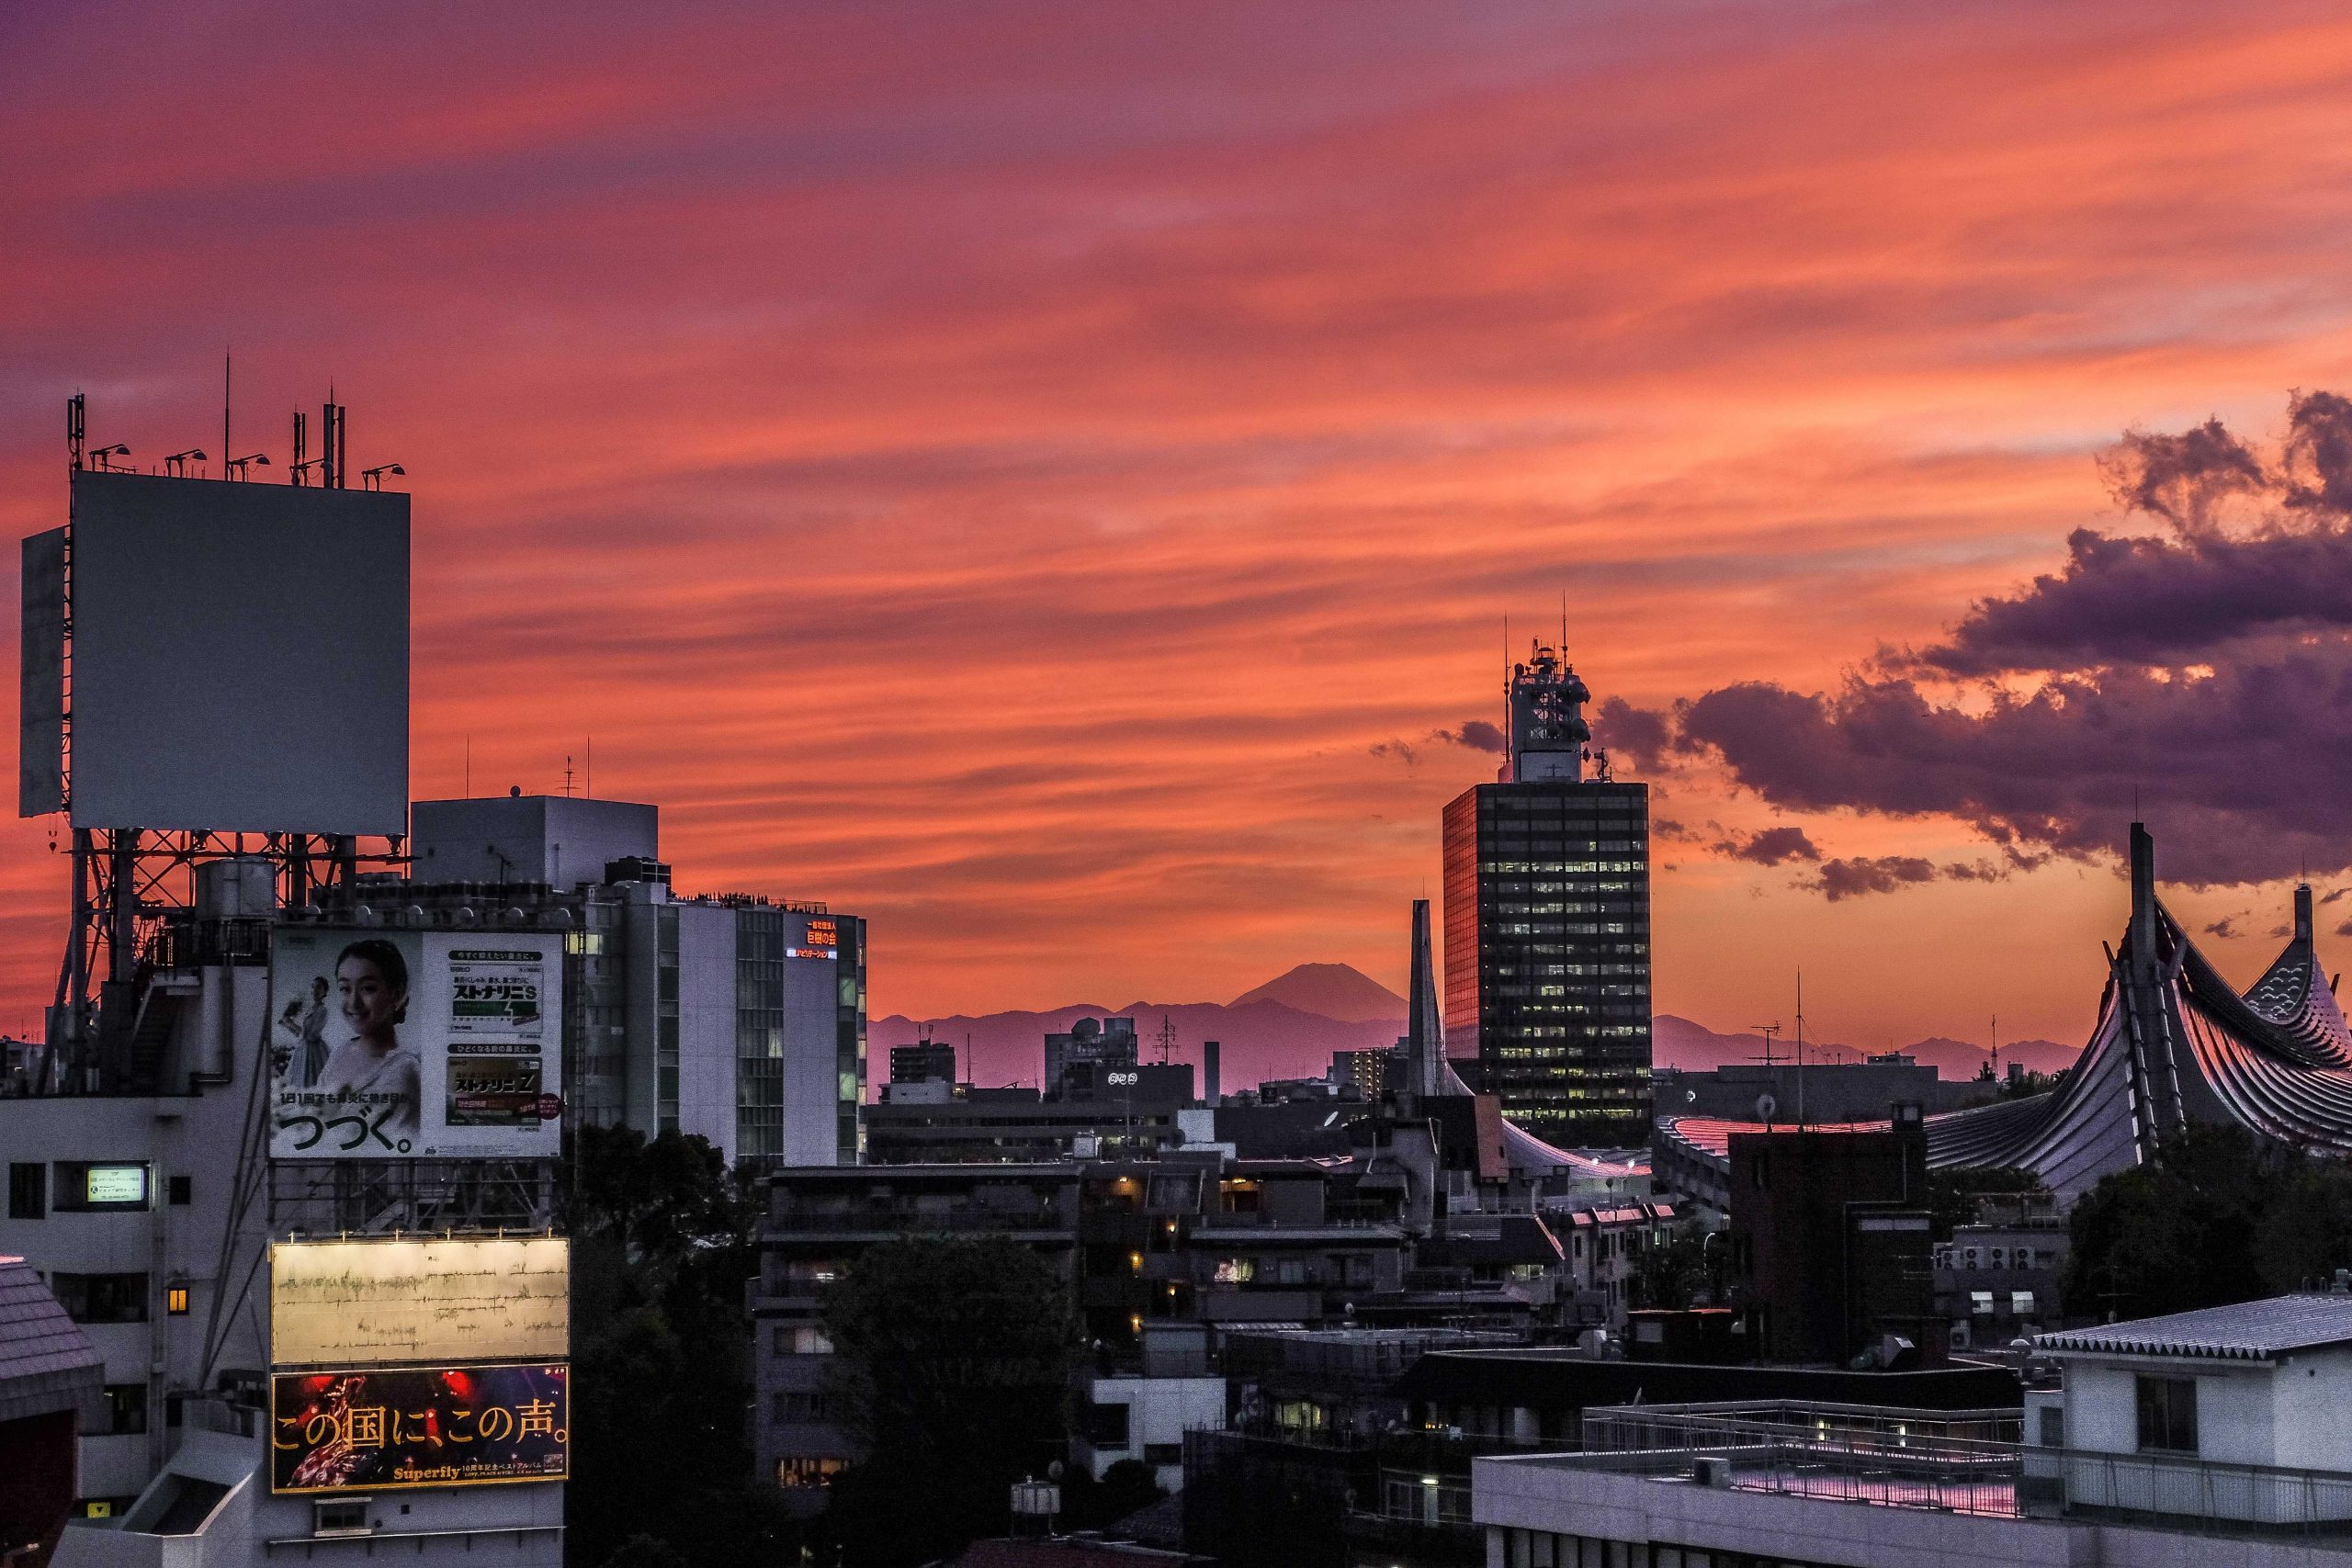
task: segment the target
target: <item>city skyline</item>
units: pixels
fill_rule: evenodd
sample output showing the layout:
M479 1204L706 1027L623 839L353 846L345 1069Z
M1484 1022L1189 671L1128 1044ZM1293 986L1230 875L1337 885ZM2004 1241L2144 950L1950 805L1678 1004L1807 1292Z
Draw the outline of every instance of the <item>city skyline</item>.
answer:
M526 792L561 793L566 754L603 795L657 803L681 888L826 897L873 920L873 1015L1236 995L1301 961L1349 962L1401 992L1407 904L1437 888L1441 806L1495 770L1473 726L1499 718L1504 637L1551 636L1570 589L1569 656L1597 691L1654 714L1741 681L1825 692L1880 648L1939 645L1973 604L2064 568L2070 530L2160 537L2162 523L2120 513L2096 461L2128 430L2283 434L2287 393L2351 381L2335 207L2352 28L2316 7L2106 6L1903 14L1731 8L1707 36L1627 12L1367 10L1350 35L1243 8L1162 36L1053 6L958 18L912 37L848 16L698 12L640 34L622 13L519 61L488 19L414 18L391 40L346 17L232 41L156 9L90 33L40 16L7 19L0 122L26 152L0 182L21 214L0 381L0 504L19 534L62 521L62 397L88 390L94 439L130 443L137 464L218 438L219 353L237 353L239 448L285 456L285 416L337 386L359 460L406 464L417 526L413 795ZM1798 963L1818 1031L1857 1043L1982 1029L2083 1039L2126 892L2114 855L2016 869L1964 821L1759 798L1681 761L1644 777L1687 835L1657 853L1657 1008L1730 1031L1785 1011ZM0 827L0 1030L25 1029L54 982L66 874L37 820ZM2166 895L2243 984L2267 960L2291 871ZM1881 865L1894 890L1827 898L1815 862L1770 856L1792 829L1822 858ZM2162 876L2216 830L2150 792ZM1908 884L1890 856L2003 874ZM2105 843L2120 849L2133 803L2118 788Z

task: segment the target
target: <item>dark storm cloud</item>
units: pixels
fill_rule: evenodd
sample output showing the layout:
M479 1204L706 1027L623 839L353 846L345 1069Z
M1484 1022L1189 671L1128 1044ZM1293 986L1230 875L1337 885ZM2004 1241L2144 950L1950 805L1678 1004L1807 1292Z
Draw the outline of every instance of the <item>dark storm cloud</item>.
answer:
M1895 891L1901 887L1938 880L1997 881L2007 874L2002 869L1986 863L1951 863L1939 866L1922 856L1838 857L1822 862L1816 876L1797 885L1822 893L1828 901Z
M1791 825L1763 829L1744 838L1734 835L1717 841L1711 847L1718 855L1769 866L1792 860L1820 861L1821 852L1803 829Z
M1939 645L1876 660L1828 692L1801 693L1767 682L1740 682L1675 703L1671 713L1630 709L1616 717L1657 755L1713 761L1766 802L1789 812L1852 809L1896 817L1944 815L1964 821L2001 849L2007 866L1938 867L1911 857L1825 861L1810 885L1834 899L1950 876L2000 875L2055 854L2085 858L2112 850L2136 806L2160 834L2166 877L2205 886L2352 867L2352 536L2343 512L2352 493L2352 401L2317 391L2294 398L2278 463L2269 467L2215 421L2178 436L2131 434L2105 462L2122 499L2173 524L2173 537L2132 538L2076 531L2065 567L2009 595L1979 601ZM2217 506L2226 498L2259 497L2273 506L2267 520L2233 533L2219 526ZM1953 679L1968 683L1961 702L1948 694Z
M2164 518L2186 534L2204 533L2215 526L2220 507L2232 497L2259 492L2272 484L2272 477L2253 451L2215 418L2177 434L2129 432L2100 461L2113 496L2129 511L2139 511Z
M1499 753L1506 750L1506 739L1500 728L1488 721L1473 719L1454 729L1440 728L1430 732L1428 739L1486 752Z
M1670 719L1663 714L1637 707L1617 696L1610 696L1600 704L1595 716L1595 744L1628 756L1637 770L1656 773L1668 766L1674 736Z
M2322 513L2340 518L2352 513L2352 400L2325 390L2294 394L2290 401L2289 432L2283 443L2281 471L2285 504L2298 511Z
M2100 464L2120 503L2172 525L2173 537L2120 537L2085 528L2069 535L2066 566L2014 594L1980 600L1951 630L1946 641L1899 660L1957 676L2087 668L2107 662L2188 660L2248 636L2352 626L2352 402L2330 391L2293 394L2278 463L2269 467L2216 420L2176 436L2131 433ZM2275 515L2236 534L2220 528L2220 509L2233 499L2275 505Z

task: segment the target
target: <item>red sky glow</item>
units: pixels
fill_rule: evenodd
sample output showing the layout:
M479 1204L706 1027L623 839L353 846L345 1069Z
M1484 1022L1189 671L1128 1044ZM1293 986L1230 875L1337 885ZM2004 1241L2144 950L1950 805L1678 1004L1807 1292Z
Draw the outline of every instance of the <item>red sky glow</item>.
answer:
M597 793L658 803L680 887L819 897L872 919L875 1014L1230 997L1302 960L1346 961L1402 989L1408 901L1436 890L1439 807L1496 761L1433 734L1498 714L1503 640L1569 621L1569 653L1596 692L1652 706L1741 679L1818 691L1883 645L1931 640L1975 600L2055 568L2073 527L2125 528L2094 460L2121 432L2204 420L2275 432L2289 388L2352 389L2352 17L2324 5L1392 4L1127 6L1008 5L19 6L0 21L0 510L14 536L62 520L62 400L85 390L93 436L154 457L218 440L220 355L235 349L240 446L285 457L287 413L339 391L356 465L401 461L415 502L414 794L503 791L555 792L593 736ZM1656 891L1657 1005L1726 1031L1784 1016L1799 964L1813 1032L1861 1045L1932 1034L2082 1037L2123 900L2112 864L2077 863L1828 903L1778 868L1711 855L1705 836L1800 821L1826 853L1972 859L1984 846L1956 819L1781 814L1700 768L1660 778L1656 811L1695 835L1662 847ZM28 1032L55 981L67 876L46 821L0 822L0 1031ZM2249 929L2211 950L2242 980L2267 960L2284 884L2182 894L2183 910Z

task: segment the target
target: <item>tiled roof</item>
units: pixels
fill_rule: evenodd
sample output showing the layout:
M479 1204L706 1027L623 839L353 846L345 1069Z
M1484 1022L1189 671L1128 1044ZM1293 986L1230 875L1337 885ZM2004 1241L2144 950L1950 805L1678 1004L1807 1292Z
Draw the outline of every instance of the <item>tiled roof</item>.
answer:
M2297 1350L2352 1343L2352 1294L2304 1293L2039 1336L2035 1346L2044 1350L2238 1359L2268 1359Z
M17 1258L0 1258L0 1419L73 1407L103 1384L103 1359L32 1269Z

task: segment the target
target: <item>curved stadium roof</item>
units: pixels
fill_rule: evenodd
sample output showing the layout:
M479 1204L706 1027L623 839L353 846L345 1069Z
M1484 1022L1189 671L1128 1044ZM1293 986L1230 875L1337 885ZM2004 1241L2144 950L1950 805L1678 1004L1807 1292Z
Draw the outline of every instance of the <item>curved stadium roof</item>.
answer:
M2313 953L2311 890L2297 889L2294 934L2278 957L2246 993L2237 993L2201 953L2154 893L2153 840L2135 823L2131 833L2132 913L2120 951L2114 951L2097 1026L2079 1058L2052 1092L1929 1118L1926 1122L1931 1168L2030 1168L2052 1190L2071 1198L2109 1173L2142 1163L2160 1142L2191 1123L2234 1122L2265 1138L2324 1152L2352 1156L2352 1032ZM1747 1128L1713 1122L1667 1125L1666 1134L1704 1156L1720 1158L1728 1133Z

